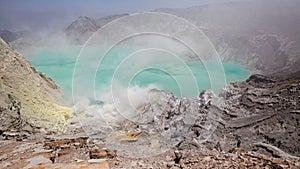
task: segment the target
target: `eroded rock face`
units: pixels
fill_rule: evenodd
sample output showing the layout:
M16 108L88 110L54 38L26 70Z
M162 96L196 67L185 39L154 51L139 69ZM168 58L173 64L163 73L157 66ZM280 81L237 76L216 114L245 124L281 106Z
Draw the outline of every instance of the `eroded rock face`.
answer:
M61 131L66 129L66 121L70 114L71 109L63 105L62 96L59 88L52 79L45 75L39 72L27 61L19 54L12 49L7 43L0 39L0 89L4 95L6 95L17 100L19 105L18 110L21 117L26 121L34 125L50 128Z
M269 150L273 148L260 143L267 143L295 156L300 156L300 132L299 127L300 116L299 112L300 79L291 79L279 81L258 75L253 75L245 82L240 82L227 85L222 96L226 99L225 101L226 105L224 110L223 119L211 139L215 141L220 145L222 150L228 151L231 147L242 147L246 149L253 149L260 151L268 152L275 157L280 155L276 154L276 150Z

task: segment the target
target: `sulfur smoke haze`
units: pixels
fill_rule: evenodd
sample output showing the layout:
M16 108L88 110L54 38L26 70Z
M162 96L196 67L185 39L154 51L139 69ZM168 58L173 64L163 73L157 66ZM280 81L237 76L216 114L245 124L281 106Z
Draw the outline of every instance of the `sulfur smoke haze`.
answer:
M179 8L213 3L228 2L234 0L142 0L144 1L138 0L62 0L58 1L42 0L0 0L0 31L5 29L13 31L28 30L38 31L45 30L53 30L62 28L80 16L87 16L97 18L108 15L124 13L133 13L153 10L157 8Z

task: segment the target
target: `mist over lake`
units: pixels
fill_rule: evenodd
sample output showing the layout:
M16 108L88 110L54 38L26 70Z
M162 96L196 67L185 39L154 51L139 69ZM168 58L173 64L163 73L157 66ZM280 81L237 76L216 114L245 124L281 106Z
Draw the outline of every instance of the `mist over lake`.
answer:
M153 67L144 69L135 74L130 80L130 84L125 84L122 81L122 77L116 78L121 86L125 87L129 86L134 87L145 88L149 87L163 90L174 93L178 97L196 97L199 93L194 91L190 88L191 91L183 92L181 88L192 86L188 80L186 80L185 84L178 84L178 81L183 81L186 79L191 78L195 80L199 91L211 88L211 84L210 77L204 65L213 67L217 64L213 61L198 61L191 60L185 61L185 64L175 62L169 59L169 62L161 63L157 63L157 66L165 69L159 70ZM37 69L54 79L62 89L65 94L65 98L69 101L72 95L72 82L75 64L80 51L81 47L77 46L67 46L63 47L42 47L27 54L26 56ZM90 82L90 79L95 79L94 87L99 95L110 91L112 77L113 77L117 67L122 61L118 54L126 51L128 47L124 47L119 47L109 53L102 61L97 71L94 70L82 71L78 68L76 76L81 76L80 84L82 92L86 94L86 97L92 97L92 93L94 89L89 88L86 83ZM222 62L227 83L232 82L245 80L249 76L250 72L241 65L229 62ZM91 49L91 54L96 58L92 59L90 58L85 60L85 63L81 63L81 65L85 65L85 69L90 66L96 61L98 56L95 49ZM134 64L138 64L138 55L134 62L134 58L128 61L128 64L133 64L127 69L131 69ZM161 52L151 57L164 57L164 53ZM212 83L224 83L220 81ZM216 76L217 72L213 75Z

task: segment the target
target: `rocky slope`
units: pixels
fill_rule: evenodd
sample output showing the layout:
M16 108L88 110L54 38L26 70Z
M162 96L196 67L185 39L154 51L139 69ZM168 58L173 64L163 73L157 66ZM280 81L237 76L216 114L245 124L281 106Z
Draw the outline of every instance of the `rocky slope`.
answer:
M288 77L284 80L278 80L260 75L253 75L247 81L234 83L227 85L219 96L215 96L211 91L202 91L197 99L179 99L170 94L159 91L151 91L155 101L138 110L142 113L137 117L138 121L126 120L113 127L114 132L96 129L94 135L84 130L86 126L92 124L79 123L78 118L73 119L67 134L61 135L45 131L37 131L29 137L19 132L12 133L6 132L1 133L0 147L7 147L0 149L0 165L4 168L55 168L64 168L68 167L75 168L85 167L90 168L231 168L300 168L300 162L300 132L299 128L300 114L299 99L300 91L300 79L296 77ZM7 96L7 105L14 105L13 111L18 110L18 105L11 96ZM11 121L11 125L20 123ZM147 155L142 158L141 153ZM17 117L18 112L12 116Z
M236 62L245 65L254 72L267 73L293 64L295 61L300 59L300 51L298 47L300 43L299 39L300 35L299 29L297 29L300 25L300 13L298 9L300 2L296 0L291 0L287 2L278 0L253 0L251 1L246 1L209 5L196 7L192 7L184 9L158 9L154 11L173 14L187 19L203 30L212 42L223 59Z
M62 103L63 102L62 95L59 88L52 79L39 72L22 56L11 48L6 42L0 39L0 87L1 95L4 100L1 100L1 113L3 114L15 116L19 117L29 123L38 126L61 130L65 130L66 121L70 114L70 108L65 107ZM8 121L4 119L0 122L5 125ZM15 111L18 113L13 113Z

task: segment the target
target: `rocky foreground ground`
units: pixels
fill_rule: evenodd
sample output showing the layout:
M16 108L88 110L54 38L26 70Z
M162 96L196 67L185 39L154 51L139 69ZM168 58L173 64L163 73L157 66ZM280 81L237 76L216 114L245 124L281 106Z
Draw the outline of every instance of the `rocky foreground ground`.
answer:
M25 125L13 125L1 130L0 153L0 168L300 168L299 158L300 154L300 131L299 127L300 113L300 78L285 78L285 80L278 80L259 75L253 75L247 81L234 83L227 85L218 97L209 91L204 91L200 94L198 99L178 99L170 94L158 92L163 99L158 103L152 103L151 108L143 112L156 110L153 116L161 121L159 126L153 120L142 127L132 122L127 122L111 135L109 139L105 138L100 142L76 126L77 122L73 121L69 131L64 134L33 126L22 120L17 111L13 114L5 115L6 109L11 109L10 105L15 104L11 99L6 99L7 107L1 106L1 120L10 119L12 125L21 123ZM155 139L148 135L157 134L150 129L164 133L161 129L179 134L181 130L185 130L184 138L167 135L160 135L163 139L157 139L161 142L166 139L172 142L173 138L178 140L177 144L154 156L149 155L145 158L131 155L143 144L154 144L147 142L147 138ZM179 116L196 109L198 115L194 124L190 125L181 121ZM207 138L203 139L205 132L205 124L203 119L214 117L213 121L217 124L214 129ZM208 117L211 111L219 115ZM193 109L188 109L188 105L192 107L196 105ZM160 148L166 148L162 143ZM153 149L158 148L153 145ZM165 112L160 114L156 112Z

